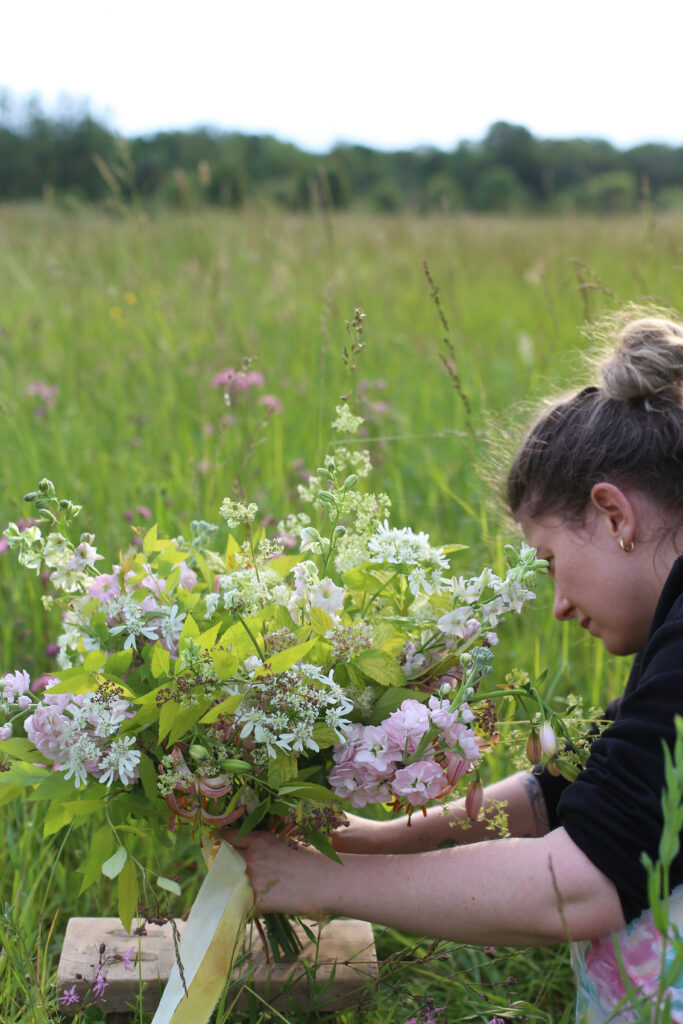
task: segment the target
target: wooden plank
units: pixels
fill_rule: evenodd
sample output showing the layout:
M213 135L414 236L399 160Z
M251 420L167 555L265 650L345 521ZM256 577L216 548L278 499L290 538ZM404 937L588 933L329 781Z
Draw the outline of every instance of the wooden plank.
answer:
M368 923L354 920L335 920L320 926L315 922L306 922L315 934L315 942L308 938L300 926L296 926L303 946L299 960L294 963L270 964L258 932L252 926L236 959L232 975L233 989L228 1001L240 1009L248 1006L251 991L259 1006L262 999L283 1010L292 998L298 1006L321 1012L333 1012L354 1004L378 972L372 928ZM105 944L103 975L109 984L103 996L92 1001L107 1014L124 1012L134 1005L142 983L142 1007L147 1012L155 1010L175 959L171 925L146 925L144 936L128 935L117 918L71 918L68 922L57 975L58 990L74 986L82 998L96 979L100 945ZM138 948L138 961L133 972L125 971L119 956L133 945ZM64 1008L62 1013L77 1012L77 1006ZM176 924L181 935L185 923L179 919Z

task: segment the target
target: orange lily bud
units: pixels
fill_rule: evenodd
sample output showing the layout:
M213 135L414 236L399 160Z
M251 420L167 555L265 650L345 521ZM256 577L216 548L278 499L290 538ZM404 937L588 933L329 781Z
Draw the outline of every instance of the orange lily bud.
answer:
M467 791L465 803L465 808L467 816L470 820L477 820L480 812L483 800L483 786L480 780L473 780L470 784Z
M543 754L538 731L532 728L526 743L526 755L531 764L535 765L541 762Z

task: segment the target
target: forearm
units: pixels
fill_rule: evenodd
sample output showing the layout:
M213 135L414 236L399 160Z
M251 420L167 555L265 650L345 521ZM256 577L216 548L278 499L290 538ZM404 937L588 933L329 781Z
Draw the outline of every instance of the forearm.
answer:
M343 867L318 856L305 865L305 891L289 890L289 900L306 902L309 912L357 917L409 932L475 944L510 945L541 945L572 939L594 938L624 925L621 908L615 888L560 829L543 839L510 839L406 856L343 855ZM272 896L277 907L277 889ZM294 906L280 908L292 911Z
M364 835L362 843L354 844L354 824L347 832L341 829L334 846L341 851L376 853L412 853L434 850L443 845L472 844L498 837L491 820L499 807L505 812L509 836L542 836L548 831L548 818L542 793L536 779L529 773L521 772L486 788L481 813L478 820L474 822L467 817L464 798L444 805L430 808L425 818L419 809L414 812L409 826L405 816L380 823L363 822Z

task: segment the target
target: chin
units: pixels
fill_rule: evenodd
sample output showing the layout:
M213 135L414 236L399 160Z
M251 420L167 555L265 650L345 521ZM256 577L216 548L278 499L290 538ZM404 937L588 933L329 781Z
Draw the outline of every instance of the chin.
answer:
M641 648L632 642L614 638L602 637L603 647L611 654L617 656L626 656L636 654Z

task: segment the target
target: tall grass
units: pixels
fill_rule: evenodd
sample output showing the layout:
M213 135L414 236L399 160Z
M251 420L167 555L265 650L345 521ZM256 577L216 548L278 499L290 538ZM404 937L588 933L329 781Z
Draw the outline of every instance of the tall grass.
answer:
M276 519L293 509L296 485L331 440L329 424L340 395L348 393L368 416L368 443L377 466L374 485L392 495L395 521L431 532L433 543L466 542L456 567L467 573L486 562L499 566L509 531L480 470L492 461L486 439L511 406L576 381L584 339L580 326L626 300L643 299L683 308L683 219L641 217L621 220L370 217L347 215L323 218L212 212L107 217L79 207L67 212L39 205L0 209L0 526L25 514L21 498L45 474L85 509L83 527L96 532L100 551L114 553L131 541L131 526L149 511L166 535L186 531L191 518L215 520L219 501L236 486ZM106 886L78 897L77 869L88 846L89 826L84 826L59 859L60 836L42 839L40 814L30 805L0 807L8 851L0 868L5 919L0 924L0 1018L18 1022L29 1005L36 1022L52 1019L55 995L49 992L61 936L69 914L116 913ZM429 992L453 1008L453 1019L487 1020L481 994L512 998L507 976L517 977L516 996L536 1006L537 1019L559 1021L571 997L565 954L549 951L492 961L478 951L429 946L386 932L378 940L387 963L378 995L344 1020L403 1020ZM627 665L605 655L600 645L552 622L546 587L535 610L508 630L496 658L500 675L516 664L537 676L547 665L553 696L580 693L588 705L602 705L622 687ZM42 609L40 581L21 571L9 555L0 555L0 672L23 667L35 674L55 666L46 652L59 623ZM213 374L247 360L265 376L264 387L225 405L222 390L211 387ZM350 340L344 327L357 306L365 311L363 350L351 374L341 354ZM159 857L192 878L193 845L183 840ZM449 327L450 349L421 264L427 259ZM440 356L453 358L472 413L470 417ZM37 382L58 388L53 401L26 393ZM283 408L268 418L258 396L275 394ZM503 756L492 771L499 774L509 768Z

